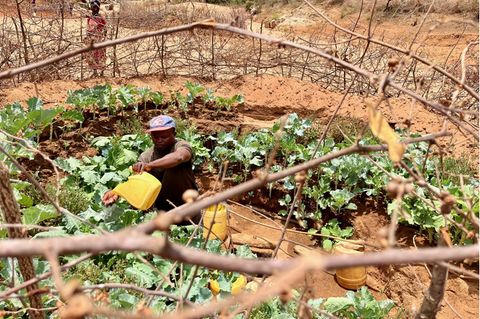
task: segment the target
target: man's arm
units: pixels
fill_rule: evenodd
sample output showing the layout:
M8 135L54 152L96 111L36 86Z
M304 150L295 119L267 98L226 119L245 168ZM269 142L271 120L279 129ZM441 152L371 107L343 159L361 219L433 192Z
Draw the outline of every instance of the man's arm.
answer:
M149 170L155 168L167 169L188 161L193 157L189 149L185 147L180 147L175 151L163 157L146 164L146 170Z
M189 161L192 157L191 151L189 147L179 146L178 149L171 153L166 155L159 159L150 162L146 161L145 157L141 156L138 163L137 163L132 166L132 170L137 173L144 171L148 171L155 168L166 169L173 167L185 162Z

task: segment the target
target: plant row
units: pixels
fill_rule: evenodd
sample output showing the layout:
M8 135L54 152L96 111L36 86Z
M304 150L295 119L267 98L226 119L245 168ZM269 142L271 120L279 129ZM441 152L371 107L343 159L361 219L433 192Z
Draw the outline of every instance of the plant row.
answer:
M68 96L66 103L72 105L79 110L89 110L93 112L94 116L101 111L107 111L107 115L118 113L128 108L133 108L137 113L140 106L146 111L148 105L152 105L157 109L165 106L178 109L181 115L185 117L191 112L195 110L195 105L200 105L220 111L222 110L231 111L235 106L244 102L243 96L237 94L230 97L225 97L217 96L213 89L207 88L200 84L187 81L184 86L187 92L186 94L178 90L170 91L170 96L166 96L160 92L154 91L147 87L138 87L131 85L124 85L114 89L110 84L98 85L92 88L88 88L72 91L68 91Z
M303 199L295 205L293 213L298 222L313 233L318 232L327 235L346 238L354 234L350 227L344 228L338 220L346 220L349 213L358 210L357 206L371 197L390 213L399 205L402 212L399 220L425 231L431 241L440 227L449 227L455 243L470 243L471 239L453 224L449 223L439 212L441 203L422 187L414 186L416 195L406 195L400 204L386 196L385 188L392 176L409 177L407 171L394 165L384 153L373 153L368 156L355 154L333 159L308 172L308 181L302 191ZM228 176L237 183L253 177L252 173L266 164L267 159L274 148L280 127L276 124L270 129L262 129L239 137L235 132L222 132L214 136L203 136L192 126L184 126L178 133L179 137L188 141L194 150L194 167L199 172L207 170L213 175L223 163L228 162ZM136 161L140 153L152 145L149 136L142 133L117 137L95 137L90 144L97 149L99 155L92 157L56 159L61 168L69 174L64 183L68 185L80 185L92 201L88 204L96 210L102 209L100 199L103 193L128 177L131 173L128 168ZM479 215L478 190L478 180L461 160L447 159L442 162L437 157L427 156L429 148L427 142L408 145L404 159L411 168L420 170L430 184L453 195L459 208L465 212L471 209L475 215ZM282 132L270 171L275 172L319 156L345 148L353 144L348 137L340 142L329 136L319 144L317 140L317 131L309 120L302 119L291 113ZM277 182L267 184L265 196L271 196L272 201L277 201L278 213L285 216L292 202L296 184L292 176ZM464 224L467 229L473 230L472 225L453 210L450 215L456 222ZM360 143L367 144L378 144L373 137L366 136ZM333 241L324 240L324 248L331 248ZM459 182L459 174L464 174L462 187ZM213 143L213 147L208 148L204 146ZM463 171L457 171L463 166Z

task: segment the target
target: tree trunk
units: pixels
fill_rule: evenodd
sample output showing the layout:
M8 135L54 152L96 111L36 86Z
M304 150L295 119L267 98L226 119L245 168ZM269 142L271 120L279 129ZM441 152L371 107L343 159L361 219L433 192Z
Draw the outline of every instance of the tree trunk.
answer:
M2 163L0 163L0 208L4 216L5 222L11 224L21 224L21 215L19 207L14 197L14 195L10 185L8 168ZM35 277L35 271L33 265L33 261L32 257L19 257L18 260L19 267L24 281L28 280ZM31 308L36 308L38 309L43 307L40 295L34 293L39 289L38 284L33 284L26 287ZM27 238L27 234L20 228L8 228L8 235L10 239L19 238ZM44 317L42 312L31 310L29 313L29 317L35 319Z
M439 309L444 296L445 288L448 276L448 269L438 264L434 264L433 266L430 286L424 297L420 310L414 319L434 319ZM444 246L445 244L441 236L439 236L439 241L438 246Z

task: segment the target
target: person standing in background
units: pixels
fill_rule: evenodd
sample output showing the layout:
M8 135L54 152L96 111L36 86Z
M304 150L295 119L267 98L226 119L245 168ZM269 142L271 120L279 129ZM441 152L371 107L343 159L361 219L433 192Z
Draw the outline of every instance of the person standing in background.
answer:
M92 15L87 17L87 35L85 39L85 44L89 45L93 43L101 42L105 40L107 32L107 24L106 20L100 13L100 0L93 0L90 4L92 12ZM94 76L97 76L99 71L101 76L103 76L103 73L106 67L106 48L102 48L86 52L85 57L89 66L92 70Z
M36 16L36 0L31 0L31 4L32 14L35 18Z

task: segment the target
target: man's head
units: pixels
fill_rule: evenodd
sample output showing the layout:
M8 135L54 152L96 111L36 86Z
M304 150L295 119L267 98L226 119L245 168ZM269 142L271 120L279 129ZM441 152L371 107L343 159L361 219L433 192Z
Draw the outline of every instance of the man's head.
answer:
M150 120L148 132L150 133L153 142L156 149L162 151L170 148L174 145L175 141L175 123L174 119L169 116L164 115L160 115Z

